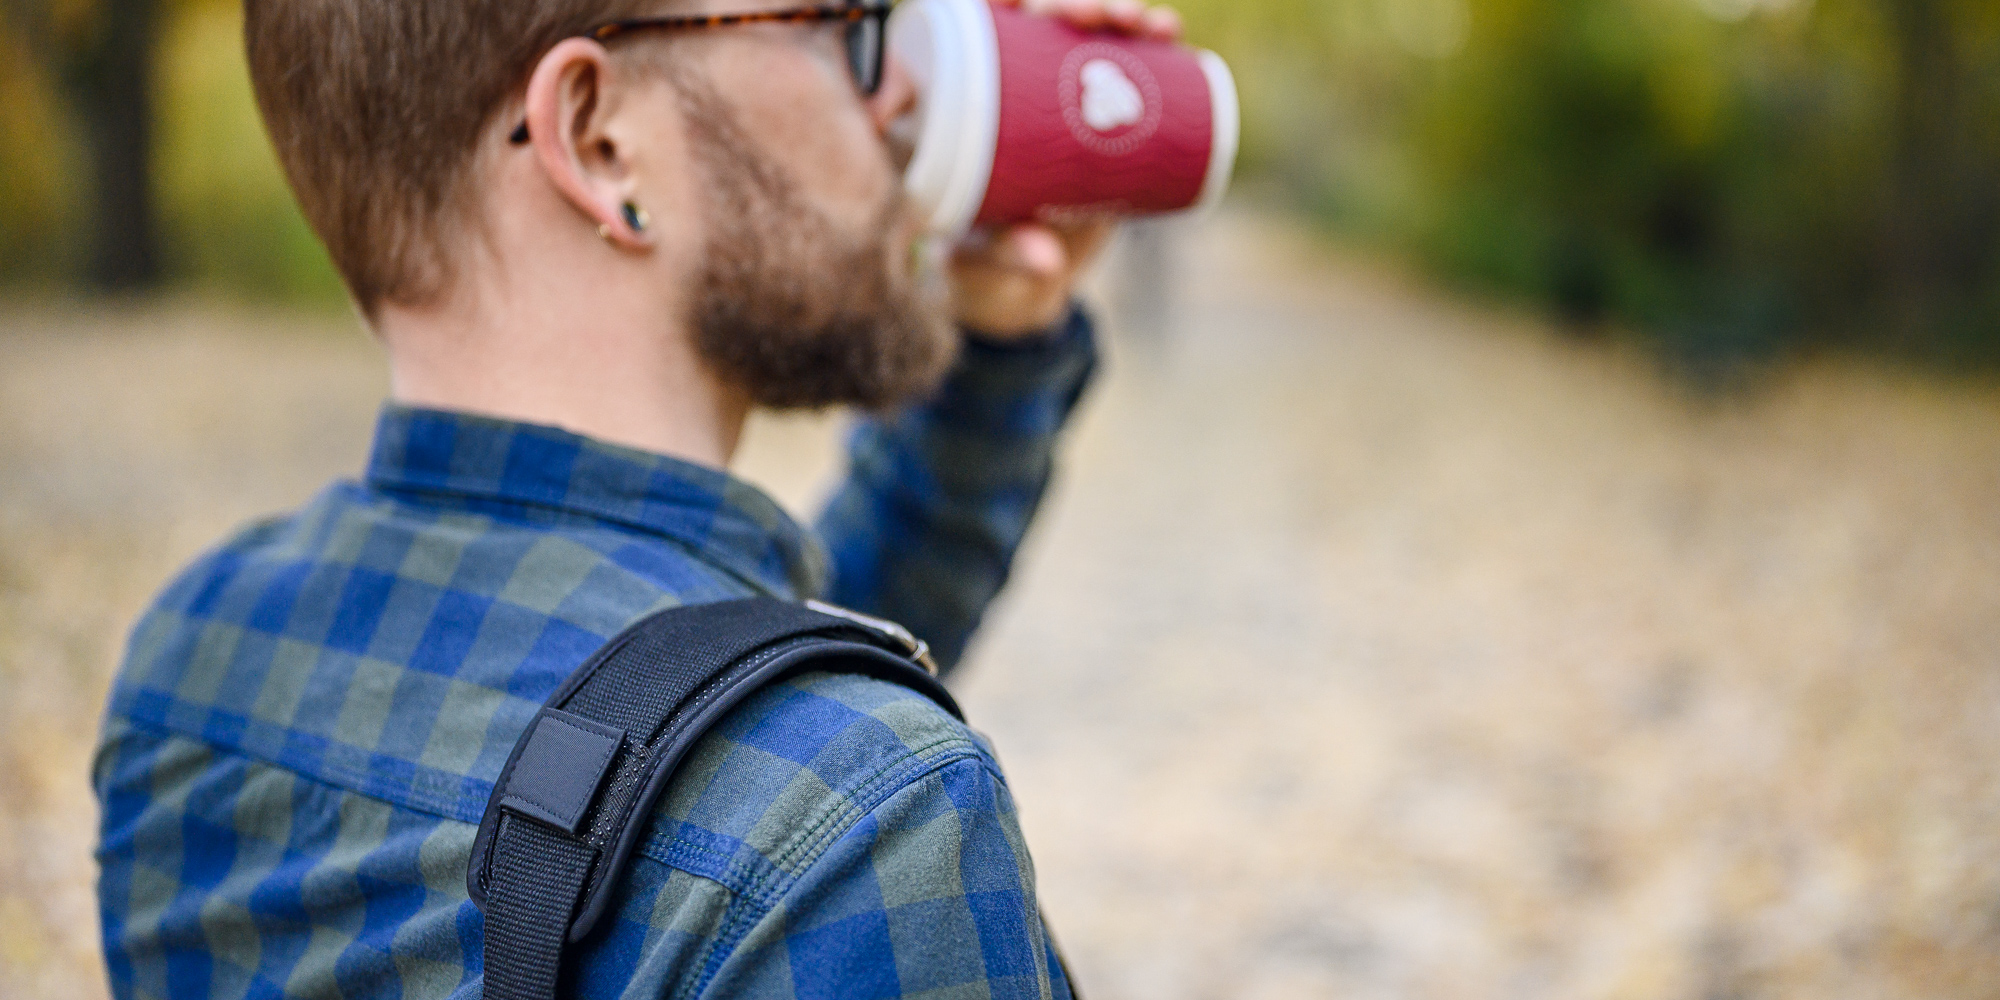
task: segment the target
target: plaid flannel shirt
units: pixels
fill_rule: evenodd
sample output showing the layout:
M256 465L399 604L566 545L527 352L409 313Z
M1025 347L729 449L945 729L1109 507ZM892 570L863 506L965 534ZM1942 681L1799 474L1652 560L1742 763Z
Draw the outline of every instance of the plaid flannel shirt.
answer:
M482 917L466 896L465 875L476 824L509 750L551 690L606 639L660 607L760 594L831 599L904 620L953 661L1000 583L1049 477L1052 441L1092 368L1090 325L1076 313L1058 337L1015 349L974 344L944 390L929 403L860 424L850 440L851 473L822 522L828 550L757 490L718 472L525 424L389 406L383 413L365 480L336 483L295 514L252 525L182 573L136 626L110 700L93 775L103 810L99 888L109 980L117 997L476 997L481 993ZM918 694L871 679L815 673L763 690L708 734L661 799L607 921L565 961L565 994L583 997L1068 997L1039 914L1031 865L997 761L981 739Z

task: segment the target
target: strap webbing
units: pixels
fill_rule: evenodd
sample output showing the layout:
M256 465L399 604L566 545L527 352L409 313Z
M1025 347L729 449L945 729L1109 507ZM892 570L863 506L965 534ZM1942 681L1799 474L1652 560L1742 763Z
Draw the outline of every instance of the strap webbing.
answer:
M490 1000L549 998L556 996L561 951L569 932L571 914L597 851L534 821L509 815L501 819L500 843L505 848L496 852L485 908L484 996Z

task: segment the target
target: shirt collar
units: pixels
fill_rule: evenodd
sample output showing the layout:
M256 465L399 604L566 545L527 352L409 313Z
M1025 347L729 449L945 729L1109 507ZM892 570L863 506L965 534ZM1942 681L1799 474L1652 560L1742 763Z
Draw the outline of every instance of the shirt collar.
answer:
M818 541L758 488L713 468L593 440L553 427L389 404L381 412L366 476L369 485L385 491L470 500L579 515L614 527L668 539L760 590L793 598L816 596L824 589L828 560Z

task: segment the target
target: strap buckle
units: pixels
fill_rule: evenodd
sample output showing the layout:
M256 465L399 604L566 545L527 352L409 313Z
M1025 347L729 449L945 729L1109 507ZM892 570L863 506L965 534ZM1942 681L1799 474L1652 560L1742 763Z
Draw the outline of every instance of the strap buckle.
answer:
M843 619L888 637L903 647L906 655L934 678L939 676L940 671L927 643L896 622L865 614L817 600L806 600L803 605L814 612Z

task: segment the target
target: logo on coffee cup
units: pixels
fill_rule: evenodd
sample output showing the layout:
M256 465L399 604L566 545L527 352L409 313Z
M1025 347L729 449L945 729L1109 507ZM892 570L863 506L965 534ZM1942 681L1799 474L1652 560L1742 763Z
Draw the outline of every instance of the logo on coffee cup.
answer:
M1137 87L1115 62L1101 58L1087 61L1080 69L1082 119L1094 130L1104 134L1139 122L1144 118L1145 102Z
M1086 43L1069 52L1058 78L1063 117L1075 139L1086 148L1101 155L1120 156L1135 151L1157 131L1162 117L1161 88L1146 65L1126 50L1102 43Z

